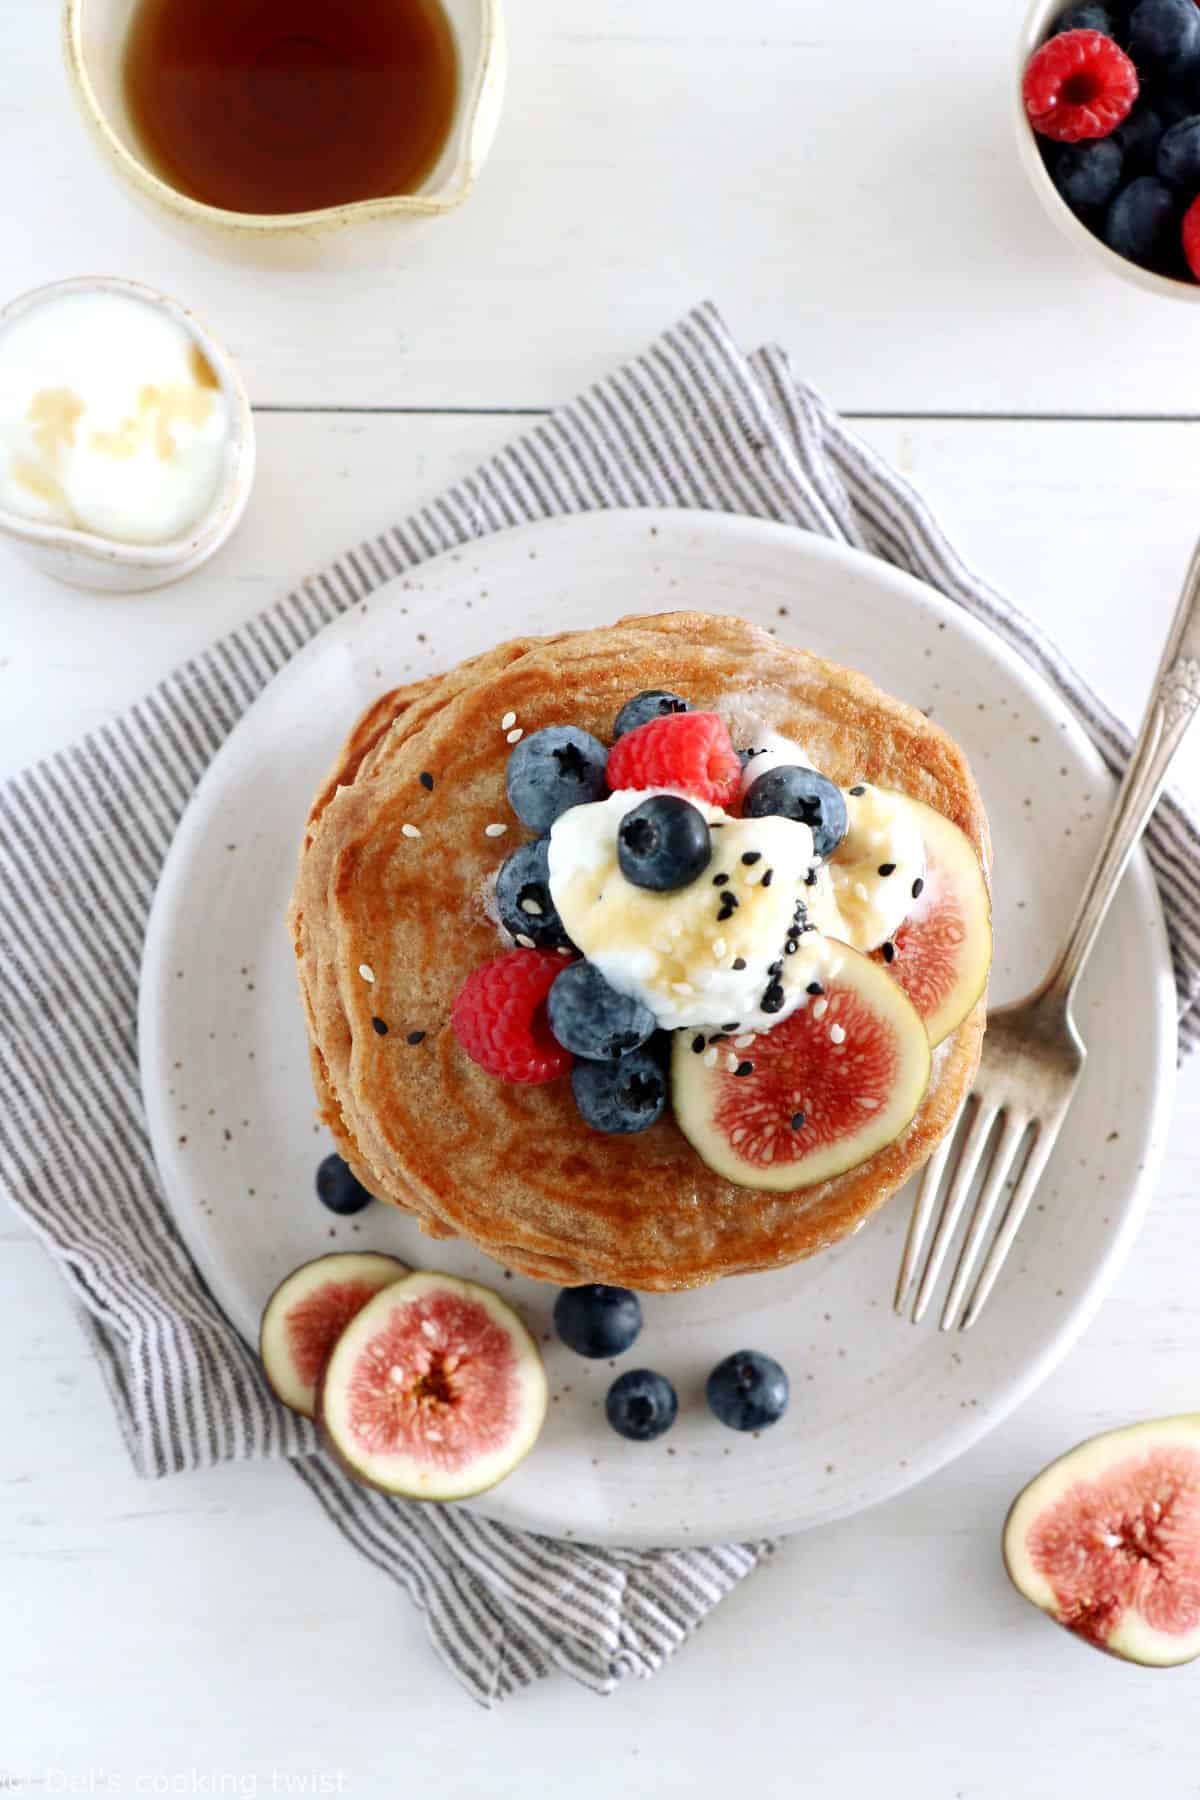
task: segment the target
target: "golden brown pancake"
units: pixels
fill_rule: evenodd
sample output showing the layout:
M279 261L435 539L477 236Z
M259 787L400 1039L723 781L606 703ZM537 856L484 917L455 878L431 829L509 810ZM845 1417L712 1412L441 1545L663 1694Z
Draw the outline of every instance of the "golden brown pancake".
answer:
M372 1192L414 1213L428 1234L467 1237L506 1265L561 1284L596 1280L646 1290L680 1289L805 1258L852 1232L922 1164L951 1124L977 1067L985 1016L983 1000L934 1055L929 1091L907 1132L867 1162L830 1182L786 1194L735 1187L705 1166L668 1115L645 1132L625 1137L596 1134L579 1119L567 1080L532 1087L503 1083L470 1061L449 1026L452 1003L467 974L507 946L488 910L489 885L503 859L528 835L507 804L505 715L512 711L527 734L550 724L575 723L607 742L617 710L634 692L664 687L731 721L755 719L804 744L817 767L842 787L862 780L909 794L947 816L971 838L986 870L991 855L981 799L962 753L938 727L855 672L785 645L739 618L677 612L553 638L514 640L445 674L384 695L356 726L310 813L290 915L320 1111L344 1156Z

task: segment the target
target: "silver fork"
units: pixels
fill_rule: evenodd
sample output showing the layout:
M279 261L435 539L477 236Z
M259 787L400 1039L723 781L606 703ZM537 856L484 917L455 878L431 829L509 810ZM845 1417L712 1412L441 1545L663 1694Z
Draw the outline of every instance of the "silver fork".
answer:
M990 1014L976 1083L963 1109L970 1121L942 1202L933 1242L918 1283L911 1317L916 1324L926 1311L990 1139L998 1129L942 1314L941 1330L968 1329L980 1316L1027 1212L1078 1085L1087 1053L1070 1010L1074 990L1133 850L1152 813L1175 754L1200 704L1200 544L1196 546L1152 689L1149 705L1108 825L1064 945L1047 978L1029 997ZM926 1166L912 1214L895 1292L895 1312L905 1312L959 1130L950 1131ZM1006 1184L1020 1170L977 1280L974 1271Z

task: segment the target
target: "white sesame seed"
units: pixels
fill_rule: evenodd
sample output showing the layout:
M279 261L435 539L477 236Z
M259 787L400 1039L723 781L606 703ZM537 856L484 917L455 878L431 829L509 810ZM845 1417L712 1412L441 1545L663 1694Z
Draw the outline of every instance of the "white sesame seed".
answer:
M437 1327L432 1320L425 1318L420 1323L420 1328L423 1335L430 1340L435 1340L438 1335Z
M744 1048L752 1044L755 1040L755 1034L752 1032L742 1034L734 1038L733 1042L736 1048Z
M506 732L515 725L517 716L515 712L510 710L504 714L501 720L500 725L501 730Z
M694 992L692 985L686 982L674 982L669 985L672 992L678 995L685 996L691 996Z
M521 911L531 916L543 916L544 910L539 902L529 897L520 899L519 906Z
M844 1043L846 1036L845 1028L836 1022L830 1029L830 1038L836 1044L840 1044Z
M573 952L570 946L557 946L557 953L565 957L571 956Z
M865 903L869 898L868 890L863 882L856 882L853 887L853 891L858 898Z
M717 938L712 944L712 953L715 959L720 960L727 954L727 942L722 938Z
M735 1072L739 1065L739 1058L735 1055L731 1053L727 1053L725 1057L725 1063L726 1069L730 1072Z
M839 957L832 961L827 971L827 978L831 980L837 977L844 967L844 958Z
M701 1059L704 1066L711 1068L716 1066L718 1059L718 1052L716 1048L710 1048L706 1050Z
M506 740L510 745L514 745L521 740L524 734L523 729L519 727L509 730L506 734Z
M359 965L358 973L363 980L369 983L374 983L375 979L374 973L371 967L365 963Z
M531 949L535 948L534 940L525 933L516 933L515 940L519 946Z
M822 996L816 1002L813 1007L813 1015L819 1022L824 1016L828 1009L828 1000Z
M508 828L507 824L500 822L494 822L489 824L485 828L485 835L494 838L502 836L506 833Z

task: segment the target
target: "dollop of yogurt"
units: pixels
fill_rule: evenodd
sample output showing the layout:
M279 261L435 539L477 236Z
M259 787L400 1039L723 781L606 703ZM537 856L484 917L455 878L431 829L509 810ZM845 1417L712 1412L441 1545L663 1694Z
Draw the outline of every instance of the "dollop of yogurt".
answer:
M821 932L867 953L893 937L915 902L914 885L925 880L923 835L905 795L865 783L843 790L848 816L848 833L805 894L810 920ZM820 768L801 744L765 727L753 734L742 778L742 795L769 768L786 765Z
M84 530L122 544L156 544L178 538L198 523L215 501L223 475L231 427L230 409L216 375L188 330L166 311L135 296L111 291L52 294L16 314L0 331L0 506L26 519Z
M603 801L573 807L555 821L549 838L550 893L569 938L615 989L645 1002L664 1029L736 1025L741 1031L768 1030L803 1002L818 965L827 968L829 949L807 925L808 877L814 865L813 834L806 824L780 817L735 819L717 807L690 799L710 825L713 855L707 868L687 886L665 894L640 888L626 880L618 861L618 831L624 815L649 797L646 791L617 791Z

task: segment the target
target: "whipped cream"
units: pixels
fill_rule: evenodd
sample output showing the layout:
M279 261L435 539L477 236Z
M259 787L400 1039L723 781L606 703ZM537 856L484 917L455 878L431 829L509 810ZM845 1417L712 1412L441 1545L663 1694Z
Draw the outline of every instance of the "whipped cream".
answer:
M810 920L821 932L865 952L876 948L892 937L914 907L913 885L925 876L924 843L914 812L904 795L867 784L843 790L848 814L848 833L805 894ZM752 753L742 773L742 794L768 769L786 764L818 769L802 745L766 727L753 731L748 747Z
M555 821L549 838L550 893L569 938L615 989L643 1001L666 1030L717 1025L766 1031L800 1005L818 966L826 967L830 950L811 932L802 931L814 857L812 833L808 825L780 817L736 820L717 807L690 799L712 827L712 859L704 871L685 887L663 894L628 883L618 863L618 831L625 814L649 798L647 791L618 791L603 801L573 807Z
M165 311L130 294L98 291L52 294L18 314L0 330L0 507L32 521L84 530L118 543L163 544L183 535L207 514L219 493L232 426L228 404L215 375L189 331Z

